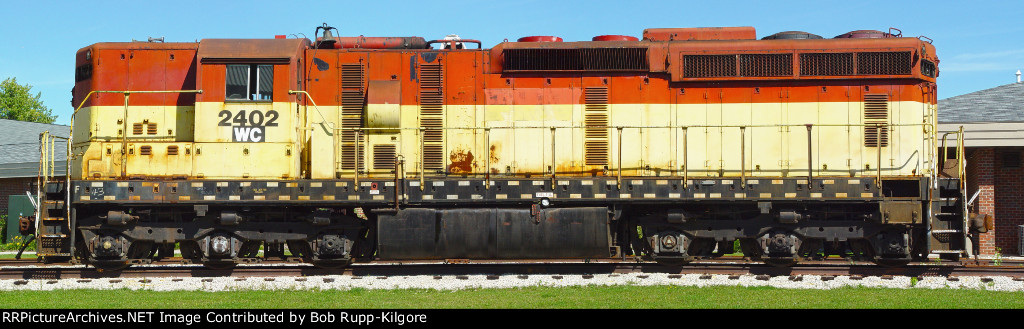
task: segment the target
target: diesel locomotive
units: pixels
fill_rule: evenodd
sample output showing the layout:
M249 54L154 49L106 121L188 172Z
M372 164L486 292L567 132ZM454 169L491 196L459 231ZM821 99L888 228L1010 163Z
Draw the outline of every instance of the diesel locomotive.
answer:
M758 38L753 27L646 29L641 38L609 34L571 43L555 36L529 36L483 49L480 41L452 35L429 41L421 37L340 37L326 24L316 29L317 38L212 39L183 43L141 42L97 43L77 51L67 179L43 177L40 211L34 224L39 256L52 261L72 259L109 270L175 256L216 269L269 259L293 259L324 267L342 267L359 260L590 259L635 257L670 265L741 251L746 256L779 266L836 255L890 265L931 258L953 260L971 254L960 136L937 135L937 51L927 37L903 37L900 31L859 30L829 38L795 30Z

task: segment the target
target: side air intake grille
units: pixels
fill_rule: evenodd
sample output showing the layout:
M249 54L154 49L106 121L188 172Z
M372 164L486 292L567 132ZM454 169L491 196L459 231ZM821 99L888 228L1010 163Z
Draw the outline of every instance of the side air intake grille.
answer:
M911 52L862 52L857 54L857 74L862 75L907 75L911 74Z
M683 62L684 77L689 78L729 77L733 77L737 75L737 64L736 55L684 55L684 64Z
M793 76L793 59L792 54L743 54L739 55L740 71L740 76L749 77L764 77Z
M832 76L853 75L853 53L804 53L799 55L800 63L800 76Z
M548 71L649 71L647 48L583 48L549 49L543 48L541 49L503 49L504 60L502 69L507 72Z

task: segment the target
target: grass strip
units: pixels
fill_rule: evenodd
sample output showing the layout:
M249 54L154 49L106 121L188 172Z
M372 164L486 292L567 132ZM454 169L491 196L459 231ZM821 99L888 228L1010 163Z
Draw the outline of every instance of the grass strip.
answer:
M691 287L669 286L588 286L584 287L534 287L503 289L473 289L454 291L441 291L424 289L384 290L353 289L349 290L304 290L201 292L190 291L108 290L11 291L0 292L0 307L12 309L37 308L318 308L357 308L520 309L795 309L1024 309L1024 295L1020 292L1007 292L961 289L891 289L852 287L828 290L788 289L769 287Z

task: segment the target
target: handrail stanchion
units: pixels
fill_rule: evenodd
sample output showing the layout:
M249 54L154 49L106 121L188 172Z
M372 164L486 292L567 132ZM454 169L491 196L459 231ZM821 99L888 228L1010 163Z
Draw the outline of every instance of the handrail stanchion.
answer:
M813 124L806 124L808 145L807 153L808 157L808 177L807 182L809 191L812 185L813 173L814 166L813 165L813 156L812 133L812 128Z
M418 130L419 136L419 142L420 146L419 149L420 161L419 165L420 169L420 173L419 178L420 182L419 186L421 191L425 190L424 189L425 179L425 158L424 151L425 143L424 145L425 128L421 126Z
M395 158L394 171L395 174L394 179L394 190L395 196L394 201L395 203L394 208L397 212L400 208L399 206L402 194L401 192L404 186L404 157L401 155L397 155ZM402 170L402 173L400 174L399 170ZM400 177L402 178L400 182Z
M126 92L124 94L124 108L122 120L123 127L122 132L121 164L121 172L120 179L127 179L127 137L128 131L127 129L128 125L127 121L128 109L128 105L130 93Z
M882 179L881 179L882 163L881 165L882 143L881 136L882 128L882 124L875 124L876 130L880 136L876 140L875 144L877 153L877 169L876 167L877 172L876 177L876 185L881 192Z
M746 127L741 125L740 129L741 141L741 183L740 188L745 189L746 179L745 172L746 174L745 165L745 140L746 142L745 135Z
M961 182L961 187L964 191L966 188L966 184L965 180L966 172L966 168L964 142L963 126L960 126L958 132L958 143L957 147L958 157L958 178Z
M682 185L684 189L688 188L688 127L681 127L683 134L683 174Z
M552 192L557 188L556 173L556 158L555 145L556 128L552 127L550 128L551 136L551 176Z
M617 165L618 169L617 178L617 188L621 190L622 182L622 165L623 167L622 158L622 150L623 146L622 143L622 139L623 127L616 127L618 135L618 161Z
M484 128L485 136L485 152L487 152L485 163L485 190L489 189L490 183L490 160L491 156L490 151L490 127Z
M354 191L358 192L360 187L359 184L359 175L360 163L359 158L360 146L360 130L356 129L354 132L355 140L354 139L355 147L355 151L353 156L354 164L354 173L353 171L354 179Z

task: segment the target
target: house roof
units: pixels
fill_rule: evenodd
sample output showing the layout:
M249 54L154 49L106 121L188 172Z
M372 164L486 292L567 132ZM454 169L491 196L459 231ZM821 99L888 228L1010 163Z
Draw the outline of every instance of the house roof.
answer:
M943 134L947 132L957 131L960 127L964 128L965 147L1024 146L1024 83L1013 83L1005 85L939 100L938 109L939 133Z
M69 126L28 122L0 119L0 178L25 177L35 177L38 173L40 154L40 134L45 131L49 131L52 136L69 137ZM54 160L59 163L55 164L55 174L62 175L66 172L65 165L67 145L65 140L58 139L54 146Z
M994 122L1024 122L1024 83L1013 83L1005 85L939 100L939 111L938 118L940 123Z

